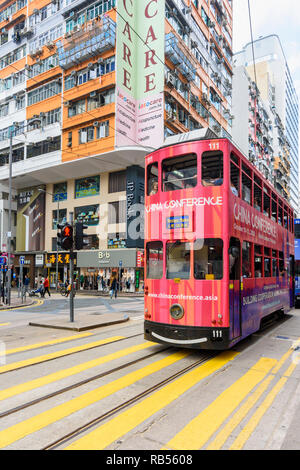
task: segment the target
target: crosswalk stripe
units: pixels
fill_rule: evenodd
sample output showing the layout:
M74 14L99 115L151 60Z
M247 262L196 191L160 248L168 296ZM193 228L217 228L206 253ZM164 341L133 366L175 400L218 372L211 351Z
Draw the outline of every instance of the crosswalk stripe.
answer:
M270 407L278 394L285 384L295 368L297 364L291 364L286 371L283 377L282 376L276 384L268 394L262 404L258 408L253 415L249 421L244 427L229 449L234 450L241 450L261 420L263 416Z
M138 370L128 374L114 381L66 402L8 428L0 432L0 448L6 447L14 442L23 438L28 435L33 433L74 413L107 397L147 376L148 376L182 359L191 353L183 350L182 352L177 352L169 356Z
M219 429L221 425L258 383L261 382L277 362L275 359L265 358L261 358L254 366L222 393L205 409L195 418L191 421L177 434L166 444L165 448L177 450L193 450L201 449L214 433Z
M48 361L53 359L57 359L74 353L84 351L96 347L124 339L126 338L122 336L115 336L98 341L75 347L56 352L41 356L8 364L0 367L0 374L6 372L15 370L32 365Z
M24 351L32 350L46 346L49 346L61 343L79 339L93 335L93 333L87 332L89 333L84 333L76 335L61 338L49 341L42 342L29 345L12 349L6 350L6 355L8 355L13 354L19 352L26 352Z
M294 349L290 348L282 357L278 362L276 366L272 370L270 376L265 379L255 391L241 407L228 422L224 427L217 435L207 448L207 450L218 450L222 448L226 441L232 434L234 430L247 415L251 410L263 394L267 389L271 382L275 379L275 375L279 370L284 363L289 357ZM284 375L288 376L294 371L295 365L291 364Z
M47 375L19 385L13 386L4 390L0 391L0 401L34 389L61 380L89 369L134 353L150 347L154 347L158 346L150 342L144 342L144 343L121 350L103 357L97 358L87 362Z
M81 438L77 440L66 448L72 450L96 450L105 448L130 431L154 414L171 403L192 387L208 376L218 370L230 361L234 359L238 353L232 351L228 351L221 354L180 377L142 401Z

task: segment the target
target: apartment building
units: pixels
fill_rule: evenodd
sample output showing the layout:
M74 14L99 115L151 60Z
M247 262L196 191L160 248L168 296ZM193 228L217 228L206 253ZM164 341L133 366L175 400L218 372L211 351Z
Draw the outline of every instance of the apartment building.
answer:
M143 279L140 265L142 245L142 223L137 225L141 236L134 240L129 234L128 225L139 212L133 212L133 204L143 204L144 158L149 151L160 146L167 136L208 126L219 136L231 136L232 118L231 106L232 84L232 6L230 0L141 0L137 2L109 0L88 1L80 0L6 0L0 7L0 182L7 183L8 173L9 133L13 131L13 186L19 191L17 245L17 252L38 255L39 264L44 254L44 266L52 272L53 267L48 254L54 259L57 215L60 222L74 213L74 220L87 220L90 245L86 251L77 254L78 275L108 277L114 269L122 279L125 267L132 270L126 277ZM31 223L29 215L35 206L43 216ZM91 249L98 252L91 266L89 257ZM132 249L132 259L125 262L125 252ZM118 250L119 260L117 264L112 250ZM37 237L37 242L28 239L30 233ZM66 266L62 266L62 273L66 276Z
M274 183L278 190L282 190L285 195L289 197L289 200L296 212L299 211L299 107L298 98L284 52L279 37L275 35L265 37L261 37L254 42L255 70L253 61L252 44L250 43L245 46L241 52L235 55L236 66L244 66L253 81L256 80L262 99L266 102L271 102L275 117L274 134L275 178ZM286 186L286 179L289 181Z
M286 168L279 168L275 156L284 151L284 146L279 147L279 143L277 126L279 121L273 101L263 100L259 89L248 73L247 69L243 66L234 66L233 84L232 111L235 116L232 131L232 138L242 151L259 170L276 188L280 192L287 198L289 198L289 170L288 163L285 161ZM277 171L283 171L282 178L277 177Z

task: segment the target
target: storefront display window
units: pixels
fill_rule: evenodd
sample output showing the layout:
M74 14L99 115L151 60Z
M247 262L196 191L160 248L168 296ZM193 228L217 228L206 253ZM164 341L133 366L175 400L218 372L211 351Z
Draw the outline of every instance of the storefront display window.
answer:
M110 248L125 248L126 246L126 234L124 233L117 233L115 234L108 234L108 238L107 247Z
M53 202L67 200L67 182L61 182L63 183L58 183L53 185Z
M100 191L100 177L99 175L97 176L84 178L76 180L75 181L75 198L79 198L97 195L99 195Z
M99 205L90 205L86 206L76 207L74 208L75 214L75 222L81 222L89 226L94 226L99 224Z

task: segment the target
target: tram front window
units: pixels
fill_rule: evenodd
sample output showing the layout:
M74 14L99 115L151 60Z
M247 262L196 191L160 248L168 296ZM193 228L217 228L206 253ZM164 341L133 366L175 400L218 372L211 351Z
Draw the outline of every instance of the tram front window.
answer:
M172 279L176 278L185 279L190 279L190 243L177 241L173 242L167 243L167 268L166 275L167 279Z
M208 152L204 152L202 156L202 186L221 186L223 183L223 153L220 151L210 151Z
M163 180L163 191L171 191L181 189L194 188L197 184L197 154L189 154L187 155L166 159L162 162Z
M220 239L213 239L197 239L194 243L194 275L195 279L200 280L218 280L223 278L223 241Z
M159 241L155 241L147 243L146 248L147 273L147 279L161 279L163 275L163 243Z

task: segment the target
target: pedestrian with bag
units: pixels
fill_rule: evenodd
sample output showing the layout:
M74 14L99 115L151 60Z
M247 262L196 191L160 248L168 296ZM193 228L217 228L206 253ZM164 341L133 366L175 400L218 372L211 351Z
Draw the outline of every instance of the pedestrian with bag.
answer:
M111 282L110 289L110 296L111 300L113 296L115 293L115 299L117 296L117 281L115 277L114 277Z

